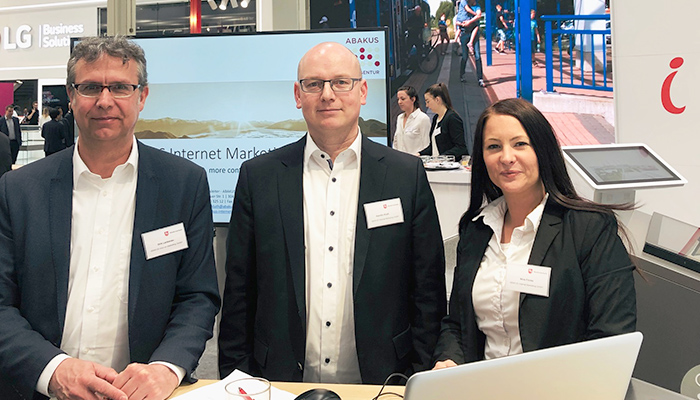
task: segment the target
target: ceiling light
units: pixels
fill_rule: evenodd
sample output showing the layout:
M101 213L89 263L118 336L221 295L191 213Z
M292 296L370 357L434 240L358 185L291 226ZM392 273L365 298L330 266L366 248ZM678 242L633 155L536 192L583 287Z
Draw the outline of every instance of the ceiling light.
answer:
M220 6L219 5L220 10L226 10L227 6L228 0L222 0Z
M217 7L215 0L207 0L207 1L209 5L212 10L215 10Z
M240 4L242 8L247 8L249 4L249 0L242 0Z

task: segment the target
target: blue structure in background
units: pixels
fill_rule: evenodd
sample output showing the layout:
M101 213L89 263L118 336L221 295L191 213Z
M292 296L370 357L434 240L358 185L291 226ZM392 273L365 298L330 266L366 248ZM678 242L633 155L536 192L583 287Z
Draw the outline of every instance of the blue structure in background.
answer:
M610 14L601 14L597 15L570 15L542 16L541 18L545 23L546 67L547 92L554 92L554 86L609 91L613 91L613 87L608 84L607 51L607 43L611 31L609 27L603 30L585 29L576 29L573 24L569 26L562 26L562 22L567 21L588 20L599 20L610 21ZM559 81L554 83L554 38L557 39ZM602 72L602 84L598 84L595 55L597 51L602 55ZM585 82L584 68L585 62L589 60L591 66L591 76L590 83ZM564 79L565 68L563 60L567 57L569 62L568 71L569 78L567 83ZM578 45L580 67L575 68L574 49ZM590 49L583 49L584 35L588 35ZM564 39L568 39L567 49L562 44ZM589 51L590 60L584 58ZM600 48L596 48L596 42L600 43ZM579 74L578 80L574 77Z

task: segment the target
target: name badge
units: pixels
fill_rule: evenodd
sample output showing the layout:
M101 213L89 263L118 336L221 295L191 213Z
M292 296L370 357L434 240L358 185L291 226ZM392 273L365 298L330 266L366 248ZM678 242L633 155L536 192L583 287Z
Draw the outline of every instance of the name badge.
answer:
M141 234L146 257L147 260L188 248L188 243L183 222Z
M400 198L395 198L364 204L364 207L368 229L390 225L404 222L403 211Z
M505 287L506 290L511 290L523 293L541 296L545 297L549 297L549 289L551 273L551 268L542 266L515 264L508 264L507 269Z

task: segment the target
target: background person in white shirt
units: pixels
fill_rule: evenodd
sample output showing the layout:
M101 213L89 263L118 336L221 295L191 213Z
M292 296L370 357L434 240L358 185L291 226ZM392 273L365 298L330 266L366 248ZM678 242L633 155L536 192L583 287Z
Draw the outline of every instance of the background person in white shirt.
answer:
M243 163L236 190L228 236L225 291L219 338L219 364L221 377L237 368L272 380L351 383L382 383L390 373L430 369L440 321L446 310L443 246L434 199L419 158L376 144L362 135L358 126L360 108L366 102L367 88L357 56L341 44L328 42L313 47L301 58L293 94L308 126L308 134L295 143Z
M416 155L430 144L430 131L431 123L430 118L421 110L417 90L411 86L401 86L397 92L397 100L399 107L403 112L397 117L397 121L395 133L393 141L393 148L397 150Z
M442 330L436 351L436 369L484 359L488 359L634 331L636 322L636 301L633 274L635 269L618 234L618 225L613 209L630 209L632 205L605 205L592 202L578 196L568 175L560 148L551 125L533 105L521 99L507 99L488 106L477 122L473 155L471 203L460 222L460 240L449 314L443 321ZM524 276L529 285L518 287L517 274Z
M0 396L4 399L38 399L48 395L63 399L163 400L169 396L183 378L189 380L211 332L219 301L212 245L213 226L206 173L193 163L139 143L134 136L134 128L149 92L144 50L122 37L86 38L73 49L67 70L67 89L81 134L76 145L0 178L0 366ZM187 245L148 259L154 247L141 235L151 233L179 241L186 236Z

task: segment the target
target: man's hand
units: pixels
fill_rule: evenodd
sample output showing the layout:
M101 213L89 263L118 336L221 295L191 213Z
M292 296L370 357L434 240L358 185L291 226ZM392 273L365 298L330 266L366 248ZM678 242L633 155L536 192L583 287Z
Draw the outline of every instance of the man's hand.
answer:
M453 361L450 359L448 359L444 361L437 361L433 369L434 370L442 369L457 366L457 364Z
M144 364L134 363L129 365L126 369L119 374L113 383L115 387L120 389L127 394L129 400L140 400L144 399L153 400L164 400L178 387L179 381L177 375L169 368L161 364Z
M60 363L51 378L49 384L49 392L60 400L101 400L105 399L116 400L128 400L125 393L112 385L113 381L117 378L117 374L115 370L92 362L72 358L68 358Z

